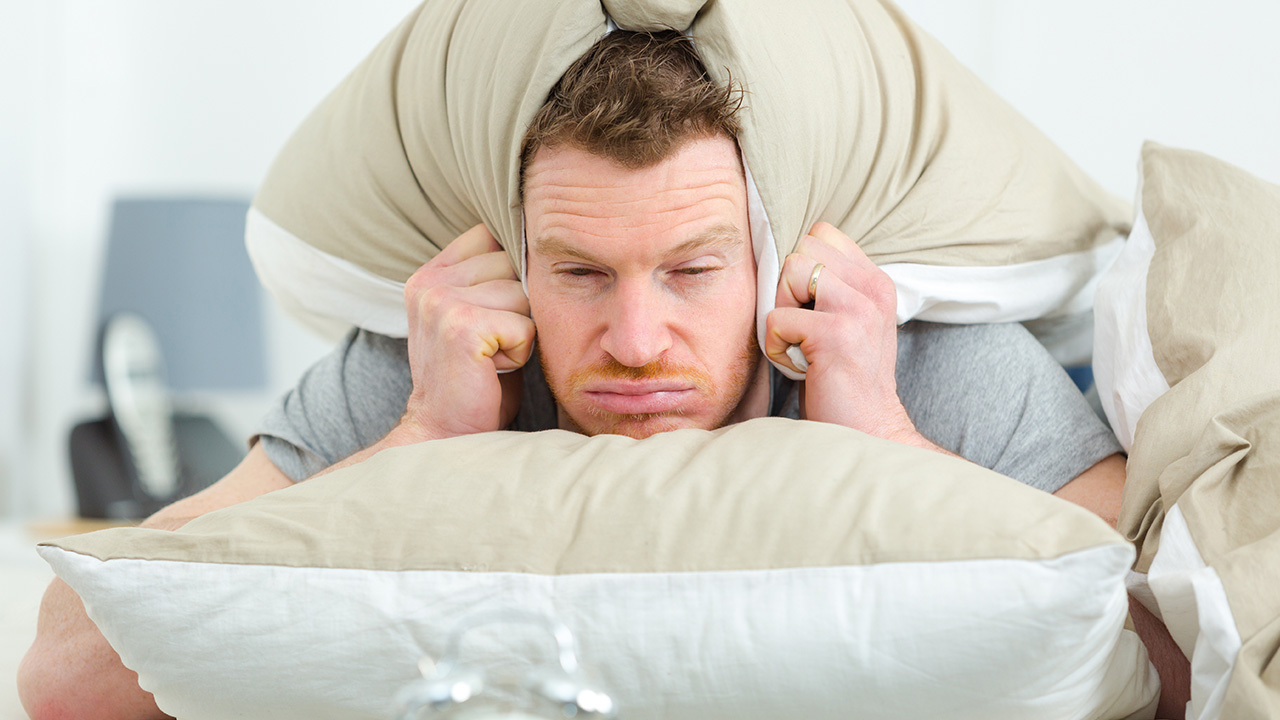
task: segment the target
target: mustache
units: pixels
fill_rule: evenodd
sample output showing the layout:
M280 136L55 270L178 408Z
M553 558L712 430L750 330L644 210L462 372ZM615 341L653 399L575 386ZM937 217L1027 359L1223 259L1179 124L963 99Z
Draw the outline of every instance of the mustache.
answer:
M672 362L666 359L660 359L640 367L627 366L610 357L596 364L574 371L567 379L566 385L571 392L579 392L592 382L603 380L680 380L692 385L696 390L705 392L711 390L713 383L709 374L699 368Z

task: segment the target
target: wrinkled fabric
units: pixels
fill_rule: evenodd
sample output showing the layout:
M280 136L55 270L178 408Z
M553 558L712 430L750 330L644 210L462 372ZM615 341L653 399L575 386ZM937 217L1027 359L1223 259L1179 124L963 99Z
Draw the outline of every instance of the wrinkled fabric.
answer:
M483 221L520 268L521 215L518 197L519 146L525 129L565 69L607 31L606 10L622 29L688 29L713 79L739 82L747 94L739 140L766 217L760 227L770 251L783 258L816 220L829 221L855 240L876 262L971 267L1018 265L1095 249L1127 230L1127 205L1105 193L1046 138L891 4L880 0L816 0L799 4L762 0L681 1L567 0L514 3L503 0L429 0L413 12L304 121L278 156L255 199L253 212L321 254L328 264L399 283L466 229ZM302 271L291 261L257 255L258 270L285 306L321 315L340 315L364 295L378 295L390 315L398 314L394 289L373 286L339 302L324 302L339 282L284 284L268 279ZM1100 267L1071 266L1070 292L1077 292ZM388 321L375 328L366 309L342 321L387 333ZM1041 313L1058 309L1053 301L1036 305Z

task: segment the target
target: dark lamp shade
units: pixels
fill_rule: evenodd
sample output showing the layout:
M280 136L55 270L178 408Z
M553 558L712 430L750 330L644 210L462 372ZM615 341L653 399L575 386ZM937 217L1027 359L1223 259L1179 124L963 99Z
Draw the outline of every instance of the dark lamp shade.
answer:
M250 202L240 199L171 198L131 198L116 200L112 210L98 318L99 329L115 313L127 311L140 315L156 330L167 368L169 385L174 391L209 390L256 390L266 386L261 290L244 245L245 220ZM93 380L103 382L100 357L93 357Z

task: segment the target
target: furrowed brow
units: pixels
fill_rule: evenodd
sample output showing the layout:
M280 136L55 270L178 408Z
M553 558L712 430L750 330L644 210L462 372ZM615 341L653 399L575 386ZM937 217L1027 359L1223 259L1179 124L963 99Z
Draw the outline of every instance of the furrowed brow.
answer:
M590 264L594 264L598 262L595 257L575 246L557 237L540 237L531 246L540 254L555 257L565 257L575 259Z
M722 223L708 229L681 243L663 254L666 259L704 252L715 252L736 248L742 241L742 235L738 228L730 223ZM542 255L575 259L590 264L599 264L600 260L589 253L557 236L542 236L531 242L531 249Z
M723 223L712 227L685 241L666 253L667 258L689 255L704 252L713 252L734 249L742 243L742 234L737 227L729 223Z

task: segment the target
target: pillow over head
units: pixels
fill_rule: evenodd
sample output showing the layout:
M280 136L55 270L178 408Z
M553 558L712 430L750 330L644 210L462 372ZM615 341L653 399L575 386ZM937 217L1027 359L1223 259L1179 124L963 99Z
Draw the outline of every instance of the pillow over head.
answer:
M1119 528L1141 548L1136 569L1147 574L1160 613L1193 665L1192 718L1276 717L1280 712L1280 560L1280 381L1275 356L1280 327L1280 188L1208 155L1148 143L1142 148L1136 220L1130 242L1099 288L1094 366L1101 398L1113 427L1130 454Z
M739 139L748 170L752 230L760 272L759 323L772 307L779 263L816 221L837 225L890 273L899 287L899 321L915 317L944 322L1017 321L1091 308L1093 280L1118 249L1117 235L1126 229L1127 208L1084 175L1063 153L886 0L817 0L796 5L765 0L648 3L637 0L562 0L520 4L501 0L434 0L419 7L313 112L284 147L255 198L246 235L261 279L284 305L316 327L359 326L389 335L406 335L401 283L445 245L475 223L485 222L519 268L522 239L517 169L523 132L565 69L607 31L608 17L627 30L689 29L713 80L740 82L748 94Z
M1132 547L1092 513L959 459L879 440L840 426L761 418L717 431L679 430L637 441L619 436L586 437L562 431L480 434L383 451L365 462L194 520L178 532L123 528L43 545L41 553L84 599L88 613L163 710L188 720L246 716L307 719L385 717L392 696L413 679L421 655L439 658L452 625L474 611L507 608L550 612L577 633L583 666L596 672L626 718L838 718L854 707L876 718L1136 717L1153 710L1157 683L1140 640L1123 627L1128 609L1123 577L1133 558ZM510 664L510 645L483 635L471 645L472 658L485 665Z

